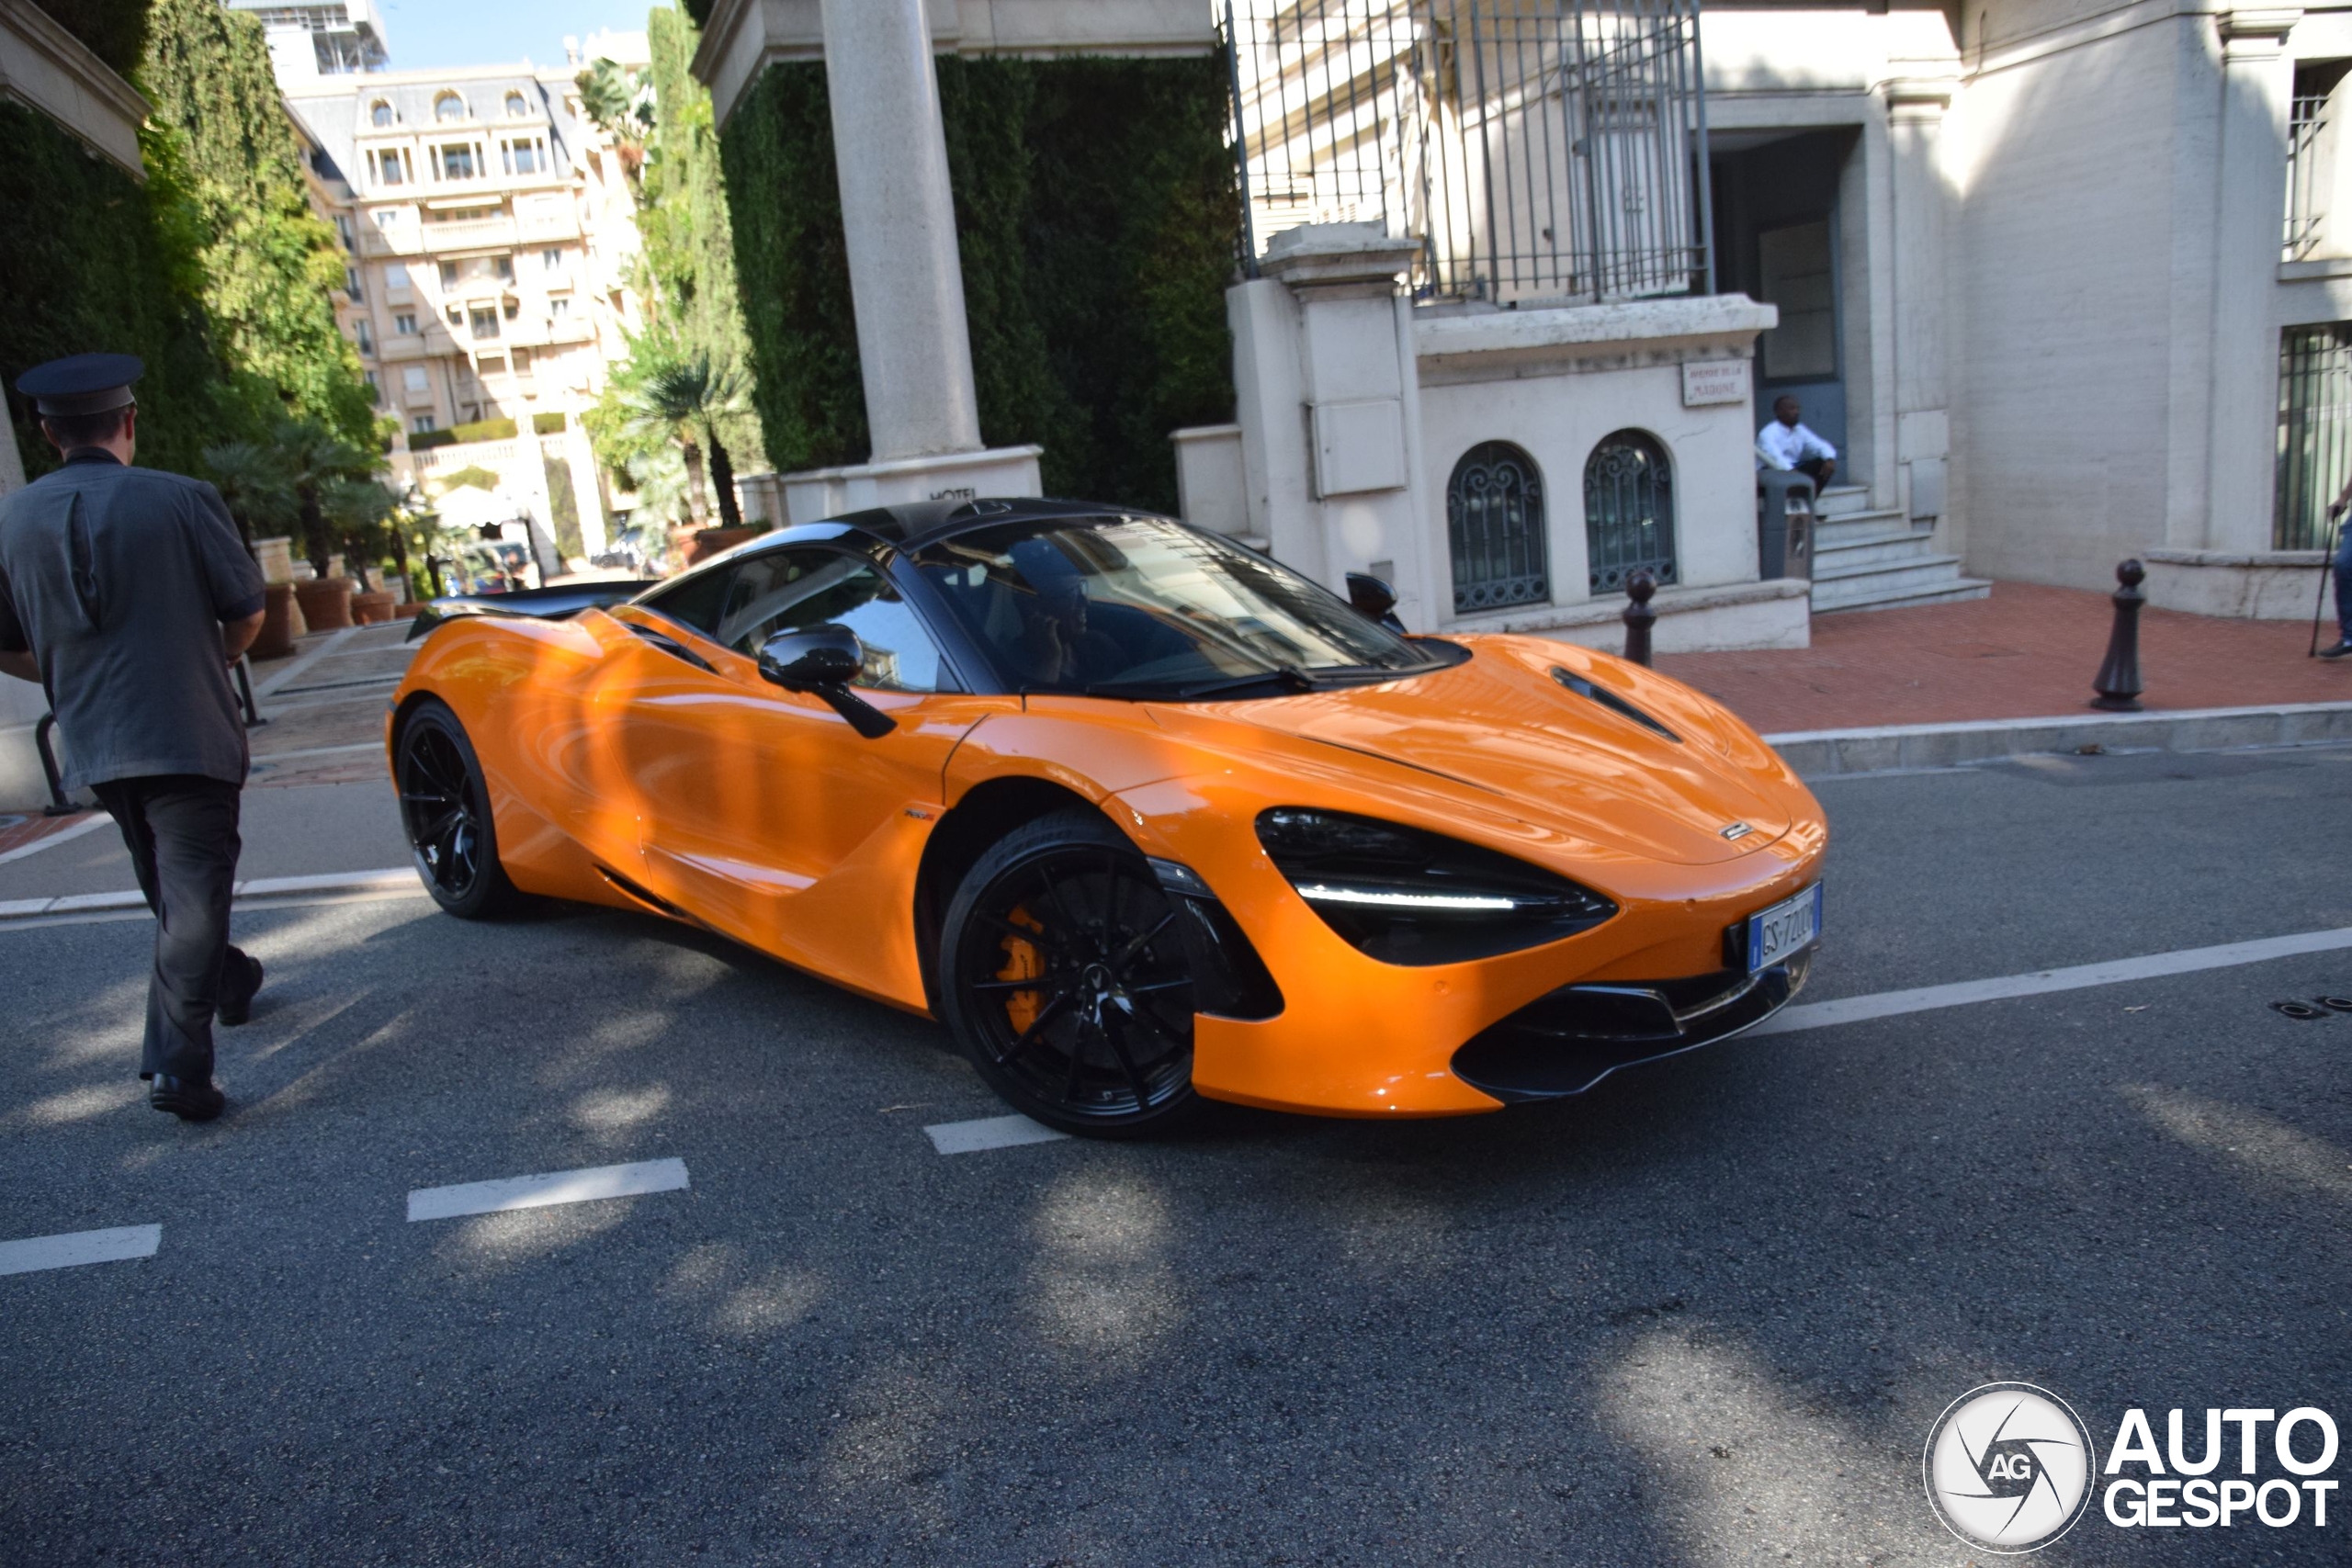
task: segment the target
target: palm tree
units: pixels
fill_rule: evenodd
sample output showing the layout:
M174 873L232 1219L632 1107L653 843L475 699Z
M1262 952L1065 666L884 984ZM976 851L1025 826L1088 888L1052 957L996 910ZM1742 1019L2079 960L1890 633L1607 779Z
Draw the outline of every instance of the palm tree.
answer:
M381 464L381 459L341 439L314 420L281 422L273 440L276 452L285 469L296 501L305 554L320 579L328 575L329 558L335 552L337 541L327 519L324 500L330 487L339 481L368 478ZM362 587L367 586L363 570Z
M258 530L286 527L295 520L298 509L290 475L274 449L246 441L232 441L205 447L200 455L241 533L248 553L252 553Z
M581 94L582 112L611 139L633 190L638 183L646 153L646 140L654 119L643 83L609 58L600 58L574 79Z
M399 498L375 479L333 479L321 490L321 510L342 545L349 569L358 577L362 592L371 590L367 563L379 559L388 546L394 549L405 572L405 549L391 522L400 506Z
M742 378L731 369L715 367L707 351L685 356L659 358L640 371L628 397L631 425L637 432L675 441L682 451L687 477L687 500L691 520L696 527L705 525L703 446L707 445L712 487L716 492L722 526L741 526L741 516L735 494L732 461L717 430L717 419L740 415L748 408Z

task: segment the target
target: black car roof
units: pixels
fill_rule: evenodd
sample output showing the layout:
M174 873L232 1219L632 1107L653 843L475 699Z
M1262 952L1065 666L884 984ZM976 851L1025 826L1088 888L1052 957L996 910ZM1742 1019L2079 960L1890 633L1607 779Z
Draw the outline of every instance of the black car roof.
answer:
M760 539L749 554L768 547L819 541L838 542L850 533L861 534L878 544L908 548L978 526L1059 517L1137 515L1141 509L1080 501L1024 497L923 502L868 509L775 531Z

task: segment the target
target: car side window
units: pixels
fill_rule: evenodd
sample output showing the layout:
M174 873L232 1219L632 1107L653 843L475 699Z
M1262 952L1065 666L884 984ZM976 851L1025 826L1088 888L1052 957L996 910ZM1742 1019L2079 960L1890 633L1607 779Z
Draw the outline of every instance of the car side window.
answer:
M729 568L722 567L686 575L637 601L641 605L717 640L732 571Z
M882 571L868 562L825 549L768 551L740 562L729 586L714 639L745 656L756 658L763 642L781 632L838 623L857 635L865 650L864 668L854 684L873 689L921 693L956 688L943 670L935 644Z

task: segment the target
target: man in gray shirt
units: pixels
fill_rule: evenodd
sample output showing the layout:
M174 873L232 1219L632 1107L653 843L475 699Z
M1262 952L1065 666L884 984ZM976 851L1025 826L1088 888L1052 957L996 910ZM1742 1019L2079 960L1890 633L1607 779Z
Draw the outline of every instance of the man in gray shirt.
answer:
M212 1081L214 1022L243 1023L262 979L261 964L227 942L237 854L239 798L248 766L247 739L227 671L260 630L265 586L216 489L203 482L130 465L137 430L132 384L144 369L136 356L92 354L52 362L25 373L16 388L35 400L45 435L62 456L64 466L0 501L0 671L43 684L65 744L67 788L90 787L120 827L141 889L157 921L141 1077L152 1080L151 1104L193 1122L218 1116L226 1100Z

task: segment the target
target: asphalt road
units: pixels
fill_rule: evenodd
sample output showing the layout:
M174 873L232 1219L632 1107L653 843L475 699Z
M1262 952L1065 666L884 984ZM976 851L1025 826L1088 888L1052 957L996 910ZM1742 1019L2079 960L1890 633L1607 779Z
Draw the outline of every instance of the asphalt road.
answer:
M1920 1445L1948 1401L1990 1379L2039 1382L2073 1403L2105 1446L2125 1407L2220 1406L2326 1406L2351 1423L2352 1017L2290 1022L2267 1002L2352 989L2347 951L1732 1043L1614 1078L1584 1100L1460 1122L1373 1125L1234 1112L1183 1142L1135 1147L1063 1141L942 1157L922 1128L1002 1111L931 1027L652 919L577 910L469 928L413 898L242 916L272 978L254 1022L222 1037L232 1116L198 1129L146 1111L133 1089L144 924L0 929L0 1239L160 1223L153 1258L0 1277L0 1560L12 1563L1959 1563L1991 1561L1944 1533L1922 1500ZM1808 1001L2352 924L2352 886L2323 841L2352 807L2352 751L2233 758L2107 758L1823 784L1835 826L1827 938ZM2341 1494L2329 1528L2120 1530L2094 1514L2040 1559L2053 1563L2343 1562L2352 1514ZM409 1223L411 1190L662 1157L686 1163L689 1189L517 1213Z

